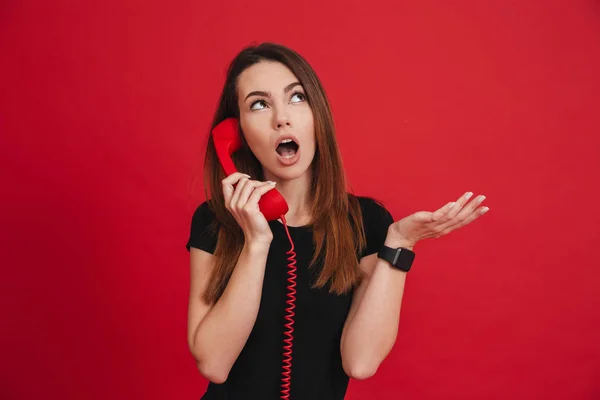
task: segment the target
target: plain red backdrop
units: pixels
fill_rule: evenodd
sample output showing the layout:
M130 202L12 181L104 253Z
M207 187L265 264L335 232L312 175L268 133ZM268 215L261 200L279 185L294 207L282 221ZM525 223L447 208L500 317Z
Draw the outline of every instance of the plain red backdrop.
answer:
M599 189L600 4L596 1L454 2L211 2L109 1L99 2L44 2L4 1L0 7L1 79L0 127L1 209L1 337L0 396L4 399L198 399L207 384L196 369L185 342L190 260L185 248L192 211L204 198L199 181L201 158L227 64L244 45L269 39L299 50L316 69L331 100L347 174L355 193L380 198L397 220L416 211L436 209L469 190L487 195L490 212L478 221L447 236L417 244L415 266L408 276L397 343L373 379L351 382L346 399L600 399Z

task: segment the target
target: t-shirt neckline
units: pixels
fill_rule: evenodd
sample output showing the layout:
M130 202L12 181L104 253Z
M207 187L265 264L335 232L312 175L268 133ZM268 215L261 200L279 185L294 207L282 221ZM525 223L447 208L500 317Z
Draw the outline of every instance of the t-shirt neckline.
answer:
M311 225L293 226L292 226L288 224L288 226L287 224L288 229L294 229L298 230L305 229L305 230L311 228ZM284 224L278 219L277 219L272 222L276 222L275 223L283 228L285 228Z

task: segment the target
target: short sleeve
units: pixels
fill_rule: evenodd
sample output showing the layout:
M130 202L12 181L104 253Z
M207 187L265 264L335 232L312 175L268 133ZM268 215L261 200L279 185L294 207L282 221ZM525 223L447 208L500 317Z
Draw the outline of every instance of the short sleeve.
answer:
M366 247L360 255L361 258L371 254L378 253L384 243L387 236L387 231L389 227L394 221L391 214L381 202L369 197L358 197L361 207L363 215L363 221L366 238Z
M207 200L197 207L191 219L190 233L186 248L190 252L190 247L194 247L208 252L213 254L215 250L217 242L217 228L216 219L213 211L210 209Z

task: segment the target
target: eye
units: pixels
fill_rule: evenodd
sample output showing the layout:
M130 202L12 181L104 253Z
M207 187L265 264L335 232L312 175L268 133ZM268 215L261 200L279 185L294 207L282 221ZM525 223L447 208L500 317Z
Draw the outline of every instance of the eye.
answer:
M304 94L301 92L295 92L292 96L292 100L295 97L299 96L300 98L301 99L297 102L301 102L305 100L306 99Z
M260 100L253 102L250 107L251 110L259 110L263 108L255 108L254 106L258 104L261 104L265 106L266 108L266 102L263 100Z

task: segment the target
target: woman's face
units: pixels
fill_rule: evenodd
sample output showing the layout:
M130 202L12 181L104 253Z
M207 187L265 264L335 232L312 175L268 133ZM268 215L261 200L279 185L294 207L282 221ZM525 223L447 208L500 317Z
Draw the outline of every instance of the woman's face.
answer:
M240 123L246 140L251 150L263 166L265 173L265 179L280 179L287 180L294 179L304 174L311 165L315 152L315 137L312 111L307 101L304 89L294 74L284 64L269 61L257 63L243 71L238 78L237 90L240 115Z

